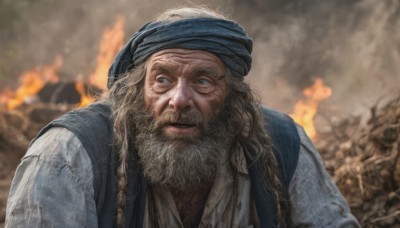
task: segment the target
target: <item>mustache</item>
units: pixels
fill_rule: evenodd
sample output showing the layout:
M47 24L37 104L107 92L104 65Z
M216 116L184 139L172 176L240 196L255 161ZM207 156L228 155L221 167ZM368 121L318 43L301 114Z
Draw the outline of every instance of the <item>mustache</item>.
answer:
M184 111L166 110L160 116L156 118L155 123L155 127L158 128L163 127L170 124L184 124L191 125L202 126L205 122L200 112L199 112L195 110Z

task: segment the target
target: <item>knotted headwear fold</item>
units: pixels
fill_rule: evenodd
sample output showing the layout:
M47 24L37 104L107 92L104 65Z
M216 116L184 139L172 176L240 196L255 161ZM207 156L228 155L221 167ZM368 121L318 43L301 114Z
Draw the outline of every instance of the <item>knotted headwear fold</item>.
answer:
M233 76L238 77L243 77L247 75L251 67L252 40L247 35L245 31L241 26L234 22L229 20L210 18L196 18L194 19L188 19L171 22L155 22L149 23L144 26L137 32L132 37L119 52L109 70L108 77L108 87L111 87L120 75L142 63L152 54L164 49L175 48L202 50L210 52L219 57L222 61L230 70Z

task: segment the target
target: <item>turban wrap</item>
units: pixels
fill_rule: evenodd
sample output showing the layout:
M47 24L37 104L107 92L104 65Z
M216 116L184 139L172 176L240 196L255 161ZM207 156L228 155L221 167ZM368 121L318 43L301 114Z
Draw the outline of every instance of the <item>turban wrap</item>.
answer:
M111 87L120 75L142 63L152 54L165 49L177 48L207 51L214 54L221 59L224 64L229 68L233 76L241 78L248 74L251 67L252 40L248 36L243 28L234 21L221 19L209 18L196 18L192 19L187 19L169 22L152 22L145 25L135 33L119 52L113 62L109 70L108 77L108 87Z

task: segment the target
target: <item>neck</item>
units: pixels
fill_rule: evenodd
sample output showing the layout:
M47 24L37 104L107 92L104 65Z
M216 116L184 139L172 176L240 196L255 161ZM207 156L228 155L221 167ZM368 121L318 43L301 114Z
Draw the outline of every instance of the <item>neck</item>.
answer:
M206 187L202 187L194 190L176 190L172 191L172 195L174 199L176 206L180 216L181 221L184 227L197 227L200 223L204 208L211 188L211 184Z

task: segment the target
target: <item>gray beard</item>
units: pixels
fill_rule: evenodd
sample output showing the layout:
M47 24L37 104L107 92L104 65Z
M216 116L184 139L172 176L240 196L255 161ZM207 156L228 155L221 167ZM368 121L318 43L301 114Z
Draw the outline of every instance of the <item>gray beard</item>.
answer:
M176 112L172 113L171 118L175 120L195 121L201 130L200 136L195 138L188 138L183 135L173 136L165 136L161 131L162 123L155 119L148 109L145 108L142 100L139 108L135 109L134 120L136 124L136 135L134 138L135 146L138 151L144 174L147 179L151 184L162 185L174 190L184 190L204 187L208 187L214 180L219 161L219 157L223 153L228 153L228 145L232 142L233 136L233 130L229 128L229 114L218 110L211 121L203 121L200 113L196 112L184 113ZM220 110L224 110L223 106Z

